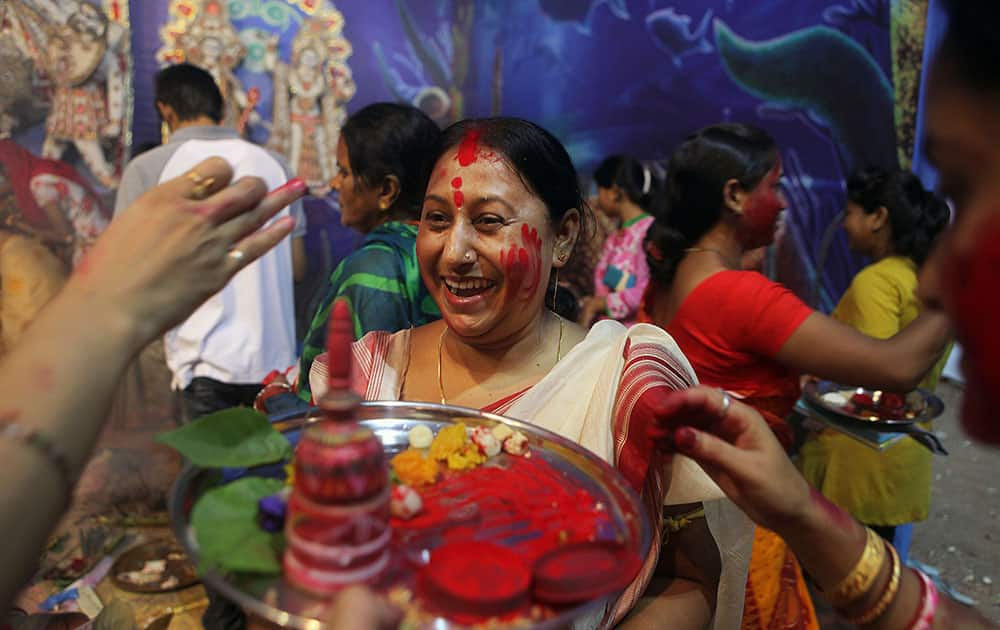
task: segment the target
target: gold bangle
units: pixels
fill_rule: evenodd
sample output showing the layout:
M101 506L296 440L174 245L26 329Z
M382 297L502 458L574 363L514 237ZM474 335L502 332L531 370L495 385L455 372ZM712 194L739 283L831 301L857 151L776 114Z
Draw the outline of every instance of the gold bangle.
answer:
M870 528L865 528L867 535L866 543L863 551L857 562L849 574L840 581L826 598L837 608L843 608L868 593L879 573L886 555L885 546L880 536Z
M877 602L867 611L859 616L847 619L848 622L854 625L864 625L870 623L882 615L894 600L899 590L901 570L901 563L898 555L895 549L887 542L885 544L890 554L892 563L892 571L890 579L885 589Z

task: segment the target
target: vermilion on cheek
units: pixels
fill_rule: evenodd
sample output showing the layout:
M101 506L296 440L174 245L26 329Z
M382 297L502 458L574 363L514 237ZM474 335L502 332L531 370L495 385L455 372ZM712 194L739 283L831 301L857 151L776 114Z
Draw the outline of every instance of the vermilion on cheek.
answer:
M777 220L783 208L780 198L772 192L762 194L751 202L744 211L745 222L755 240L768 242L772 239Z
M1000 387L1000 331L990 317L1000 309L1000 241L1000 215L985 224L977 224L975 240L957 253L952 248L942 279L942 290L947 292L945 304L956 325L957 336L963 347L966 388L962 421L966 430L971 436L989 443L1000 443L1000 427L991 401Z
M539 285L541 277L541 240L536 229L523 224L521 234L522 245L512 245L509 249L500 251L500 261L511 289L506 295L525 301L529 301Z

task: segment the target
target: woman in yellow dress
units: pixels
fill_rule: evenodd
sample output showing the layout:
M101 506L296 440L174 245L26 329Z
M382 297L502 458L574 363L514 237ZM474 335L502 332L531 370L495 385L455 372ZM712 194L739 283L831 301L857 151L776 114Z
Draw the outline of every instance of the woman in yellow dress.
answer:
M939 234L949 223L949 209L945 202L924 188L916 175L905 171L887 172L868 168L848 180L848 201L843 224L852 249L875 260L857 274L831 316L875 338L891 338L919 315L923 307L916 295L917 274ZM904 438L880 453L841 433L827 429L806 441L801 453L800 466L805 477L828 498L895 544L904 559L909 545L913 522L926 520L929 508L931 485L931 453L916 441ZM933 391L947 357L947 350L919 385Z

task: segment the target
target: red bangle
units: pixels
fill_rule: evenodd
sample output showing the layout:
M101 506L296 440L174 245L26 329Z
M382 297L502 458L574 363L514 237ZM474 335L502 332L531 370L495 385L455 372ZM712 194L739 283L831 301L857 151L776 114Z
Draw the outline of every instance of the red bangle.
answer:
M262 388L254 399L253 408L261 412L265 412L263 405L264 402L271 397L278 394L280 392L274 390L279 390L291 392L293 391L292 386L287 383L278 383L272 382Z
M916 573L921 582L921 596L920 605L914 619L908 626L909 630L930 630L933 626L934 621L939 598L938 592L936 586L931 578L921 571L915 570Z

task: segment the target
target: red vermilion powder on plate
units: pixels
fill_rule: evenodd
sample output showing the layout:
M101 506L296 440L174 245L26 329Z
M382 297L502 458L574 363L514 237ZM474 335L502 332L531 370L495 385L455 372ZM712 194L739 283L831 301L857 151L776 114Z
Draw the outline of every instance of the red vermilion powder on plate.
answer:
M622 589L630 583L641 567L641 559L619 544L606 542L584 542L559 547L542 556L533 568L532 596L538 601L550 604L561 605L584 602L602 595Z
M506 547L487 542L461 541L444 544L433 551L430 562L422 571L420 577L421 590L432 607L462 613L487 616L501 615L527 606L531 579L531 570L518 553Z
M559 606L589 600L624 588L634 577L643 560L625 547L625 533L602 502L583 485L584 479L554 466L536 451L531 458L503 454L472 470L449 473L432 486L416 488L423 501L423 511L409 520L392 519L395 544L410 559L430 549L429 563L418 568L417 598L427 610L465 624L481 623L491 618L514 619L527 615L535 603Z
M542 458L501 455L490 465L448 475L432 486L418 489L424 504L423 512L409 520L392 519L397 538L407 547L408 541L445 542L471 540L495 543L515 550L529 565L543 554L560 545L612 537L616 534L606 509L595 497Z

